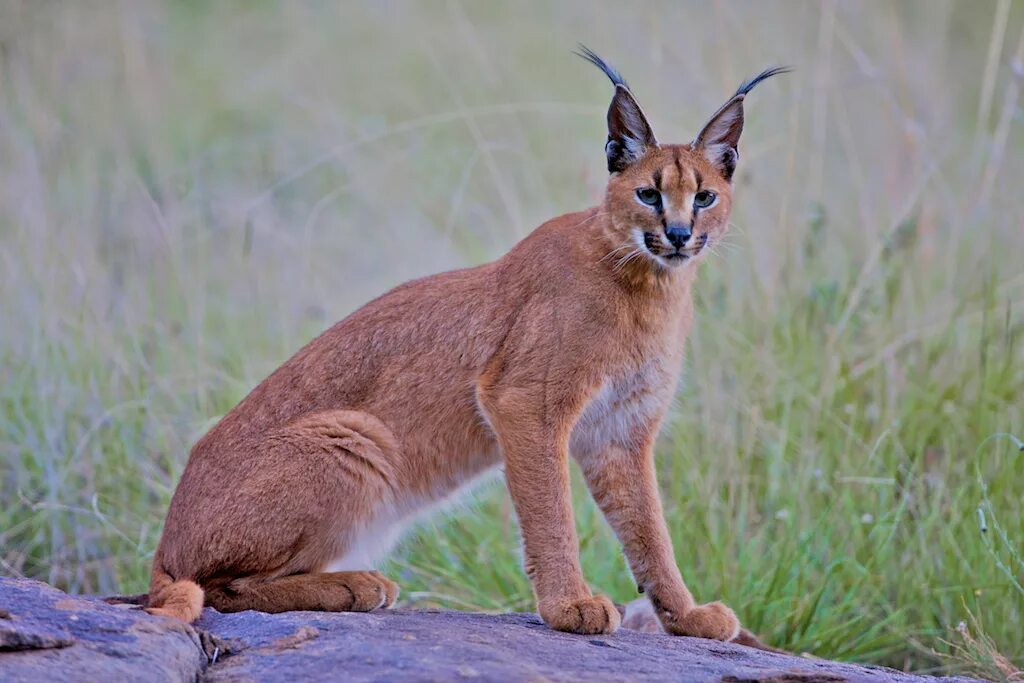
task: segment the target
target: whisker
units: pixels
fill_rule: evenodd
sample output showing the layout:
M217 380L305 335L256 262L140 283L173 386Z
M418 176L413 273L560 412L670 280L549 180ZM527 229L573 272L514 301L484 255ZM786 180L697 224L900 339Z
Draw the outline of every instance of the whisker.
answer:
M619 260L613 268L613 272L619 272L631 261L638 257L642 256L644 249L643 247L637 247Z
M631 248L631 247L635 248L635 245L630 242L619 246L615 248L610 251L603 257L598 261L601 262L610 257L620 251Z
M635 250L631 251L618 259L616 261L612 268L613 272L618 272L623 263L629 259L635 251Z
M607 215L607 212L602 211L598 211L593 215L583 219L574 227L580 227L593 220L596 218Z
M634 246L634 249L616 260L615 264L613 266L613 272L617 272L623 263L629 259L635 253L636 249Z

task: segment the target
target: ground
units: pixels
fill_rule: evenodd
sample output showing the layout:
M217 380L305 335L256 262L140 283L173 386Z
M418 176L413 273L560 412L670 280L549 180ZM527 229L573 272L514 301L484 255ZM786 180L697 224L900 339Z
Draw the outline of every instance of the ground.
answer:
M5 681L81 681L85 680L220 681L328 680L367 681L446 681L468 679L483 681L720 681L737 682L802 681L858 682L969 681L962 678L933 679L885 669L761 651L739 645L623 629L610 636L578 636L552 631L534 614L491 615L437 610L384 610L371 613L335 613L295 612L272 615L252 611L225 615L208 608L193 628L171 619L150 616L133 604L110 604L98 598L72 597L37 580L0 580L0 670Z

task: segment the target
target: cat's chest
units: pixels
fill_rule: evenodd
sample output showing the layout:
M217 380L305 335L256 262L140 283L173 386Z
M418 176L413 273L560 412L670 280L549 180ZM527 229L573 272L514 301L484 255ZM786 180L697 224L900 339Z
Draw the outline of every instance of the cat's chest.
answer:
M648 428L662 417L672 396L678 373L666 366L662 359L642 363L639 367L626 368L606 376L586 407L574 428L569 447L576 458L584 459L591 455L600 455L612 446L628 446L641 439Z

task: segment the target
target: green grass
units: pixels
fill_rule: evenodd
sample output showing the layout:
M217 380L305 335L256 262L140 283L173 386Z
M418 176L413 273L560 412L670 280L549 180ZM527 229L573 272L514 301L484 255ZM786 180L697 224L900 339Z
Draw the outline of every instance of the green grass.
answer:
M1020 101L1024 13L1020 4L931 1L886 5L771 3L514 5L396 3L377 10L298 2L123 4L104 13L73 4L0 2L0 573L40 578L76 592L143 591L163 515L191 443L301 344L378 293L414 276L493 259L546 218L595 203L600 196L607 82L569 52L580 39L611 59L629 77L661 140L686 140L740 80L771 63L794 64L795 74L769 82L749 98L731 238L700 274L698 323L689 344L685 384L658 446L662 490L680 567L699 599L724 599L758 634L786 649L921 670L968 668L998 679L995 651L1019 668L1024 660L1024 453L1010 435L1024 436L1024 229L1024 139ZM409 537L390 566L411 603L487 610L532 609L513 512L500 484ZM593 586L624 602L637 596L617 543L576 480L577 514L584 570Z

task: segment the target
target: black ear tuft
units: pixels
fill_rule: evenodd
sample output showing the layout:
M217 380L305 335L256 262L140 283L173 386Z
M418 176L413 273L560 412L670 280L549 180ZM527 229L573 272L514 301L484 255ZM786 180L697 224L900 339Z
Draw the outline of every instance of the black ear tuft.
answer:
M612 82L615 87L615 92L608 111L608 139L605 147L609 172L620 172L643 156L648 148L657 147L657 142L650 126L622 76L616 70L590 49L581 44L576 54L598 67Z
M787 66L779 66L766 69L756 76L746 81L740 85L735 94L738 95L746 95L756 86L761 82L766 79L773 76L792 72L792 68Z
M718 169L727 180L731 180L738 160L738 142L743 129L744 121L743 101L748 93L758 84L769 77L791 71L790 67L774 67L766 70L741 84L734 95L715 113L697 136L692 144L694 149L702 152L707 159Z
M612 82L616 86L623 86L628 90L629 88L627 83L618 71L612 67L588 47L580 43L577 50L573 53L598 67Z

